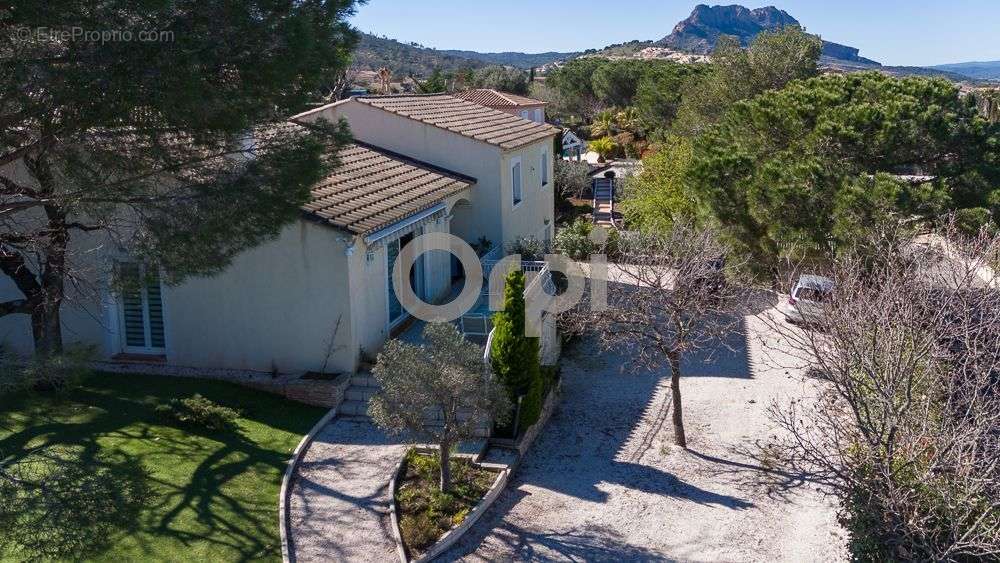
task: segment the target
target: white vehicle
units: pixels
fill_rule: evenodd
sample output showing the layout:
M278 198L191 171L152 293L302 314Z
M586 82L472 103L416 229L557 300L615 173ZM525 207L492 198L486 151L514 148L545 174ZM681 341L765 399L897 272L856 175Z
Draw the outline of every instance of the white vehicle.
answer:
M824 302L829 299L834 287L834 281L825 277L814 275L802 275L793 289L787 302L780 303L778 308L786 317L789 322L807 324L820 322L823 317Z

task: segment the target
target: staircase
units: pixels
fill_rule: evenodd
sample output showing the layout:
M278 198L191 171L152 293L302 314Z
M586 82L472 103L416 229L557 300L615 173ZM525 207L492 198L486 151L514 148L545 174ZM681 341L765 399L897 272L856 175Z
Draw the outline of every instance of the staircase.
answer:
M617 218L614 206L614 179L610 178L598 178L593 180L592 184L593 192L593 217L594 223L600 225L608 227L613 227Z
M379 384L369 371L360 371L352 376L343 400L338 409L338 414L343 417L368 419L368 407L369 401L380 389ZM439 412L427 413L424 423L426 427L441 427L443 423ZM490 427L489 423L484 423L482 427L477 430L477 434L483 437L489 437Z
M368 371L360 371L351 377L350 384L345 393L345 397L338 410L340 414L347 416L363 417L367 418L368 402L380 389L377 382Z

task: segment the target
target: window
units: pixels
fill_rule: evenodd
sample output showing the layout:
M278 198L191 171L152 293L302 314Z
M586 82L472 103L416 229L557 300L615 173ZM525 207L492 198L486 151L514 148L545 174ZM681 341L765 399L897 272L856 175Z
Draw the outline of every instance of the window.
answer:
M543 109L537 107L534 111L534 121L535 121L539 123L543 123L544 122L544 118Z
M541 183L542 187L547 186L549 182L548 159L548 150L543 150L541 157Z
M158 269L137 263L124 263L119 265L119 274L122 285L120 314L124 349L128 352L147 353L163 352L165 348L164 313L161 285Z
M794 297L797 299L807 301L818 303L822 303L826 301L828 293L816 288L800 286L796 292Z
M522 200L522 175L521 162L519 158L512 160L511 170L512 180L512 204L515 206L519 204Z
M522 110L520 113L520 117L527 120L531 120L532 119L531 112L530 110Z
M386 271L387 279L388 303L388 309L389 323L391 324L398 320L402 317L403 311L402 306L396 294L393 283L392 273L401 247L399 238L386 244L387 260L387 267Z

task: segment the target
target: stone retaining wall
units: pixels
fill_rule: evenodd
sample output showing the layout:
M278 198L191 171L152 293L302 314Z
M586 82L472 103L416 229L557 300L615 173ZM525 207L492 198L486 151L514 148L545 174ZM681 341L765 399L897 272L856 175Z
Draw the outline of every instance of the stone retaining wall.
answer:
M110 362L102 361L93 363L94 369L104 372L121 374L154 375L226 381L261 391L282 396L290 400L314 406L333 408L340 406L350 382L350 375L341 373L330 380L303 379L301 374L274 374L250 371L219 369L206 369L172 366L163 364L132 362Z

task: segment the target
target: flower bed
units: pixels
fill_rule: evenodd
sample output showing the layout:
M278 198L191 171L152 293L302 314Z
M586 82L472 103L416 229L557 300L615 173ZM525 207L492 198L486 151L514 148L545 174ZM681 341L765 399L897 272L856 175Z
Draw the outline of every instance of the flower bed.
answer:
M427 551L444 535L462 523L495 483L500 471L476 465L466 458L451 458L452 490L448 493L442 493L439 488L439 462L437 454L427 454L411 450L407 455L402 475L398 480L395 495L400 534L410 558L416 559Z

